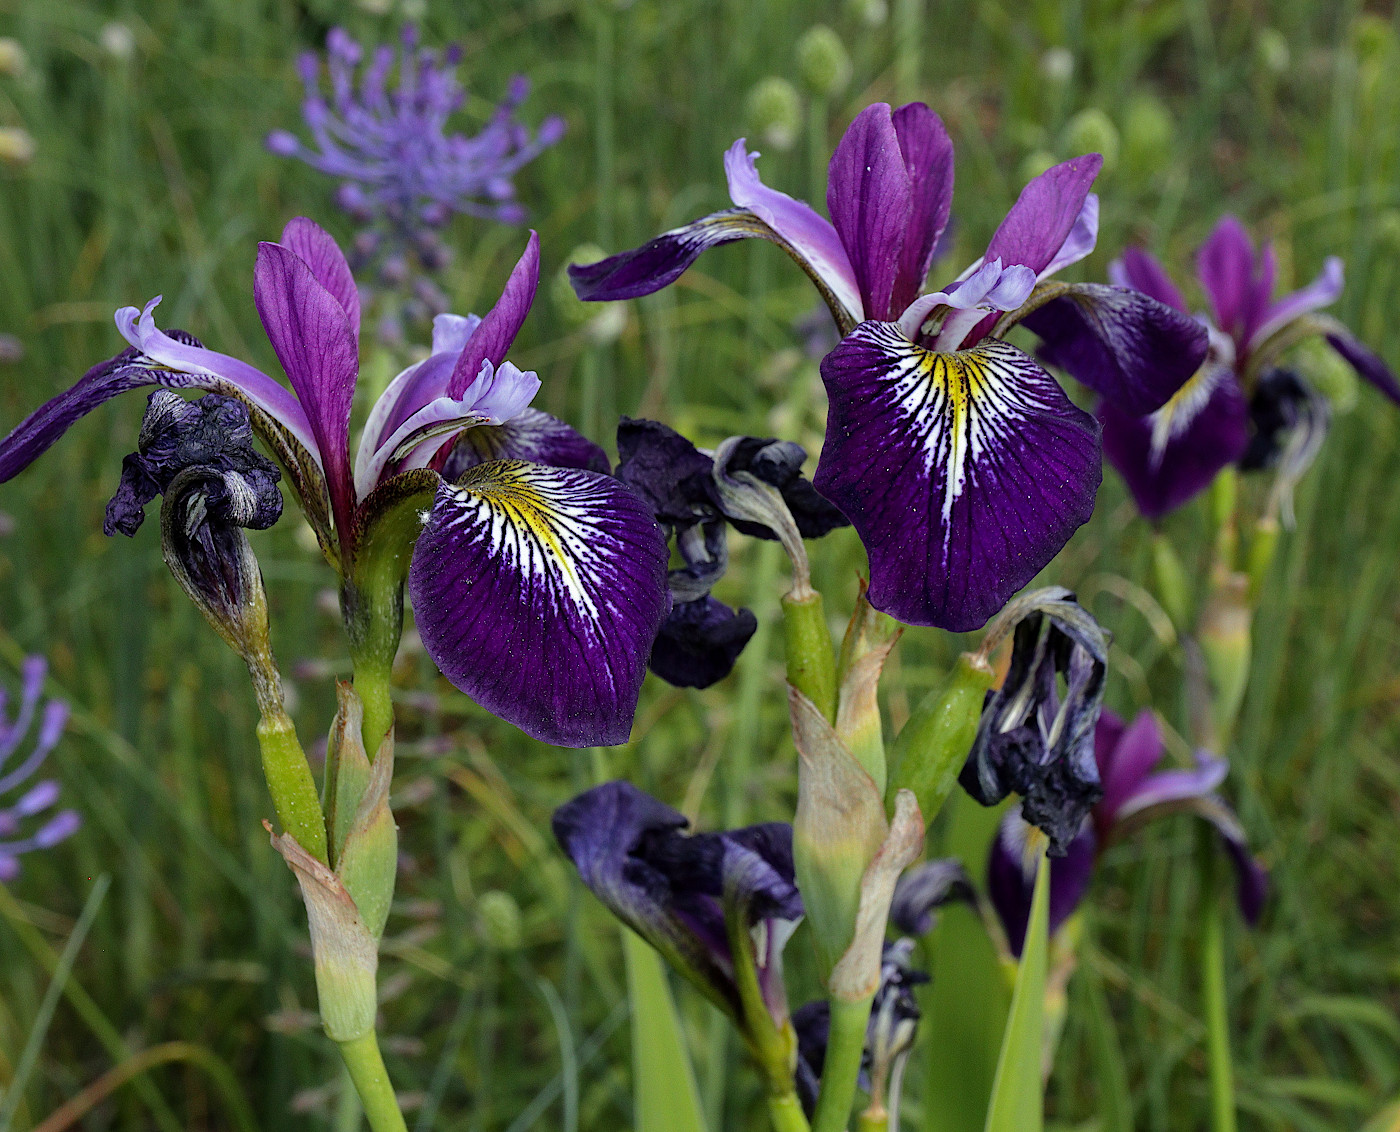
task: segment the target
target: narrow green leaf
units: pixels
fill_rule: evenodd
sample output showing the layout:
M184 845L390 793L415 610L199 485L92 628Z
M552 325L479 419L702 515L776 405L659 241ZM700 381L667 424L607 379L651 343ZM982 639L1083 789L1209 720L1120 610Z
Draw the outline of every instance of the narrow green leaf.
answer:
M704 1132L705 1128L696 1082L676 1009L659 955L634 933L624 927L623 936L631 1011L634 1078L634 1132Z
M1122 1048L1100 974L1091 967L1085 967L1077 976L1085 993L1090 1044L1095 1071L1101 1132L1132 1132L1132 1103Z
M1037 870L1031 913L993 1087L985 1132L1039 1132L1043 1127L1043 1083L1044 1007L1048 952L1048 916L1049 870L1042 847Z

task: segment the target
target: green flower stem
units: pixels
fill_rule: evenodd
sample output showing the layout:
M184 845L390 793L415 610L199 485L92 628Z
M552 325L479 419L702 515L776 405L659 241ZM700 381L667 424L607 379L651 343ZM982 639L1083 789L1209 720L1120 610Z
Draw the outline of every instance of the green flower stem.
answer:
M1203 825L1198 834L1198 855L1200 878L1201 967L1203 1004L1206 1025L1212 1132L1236 1132L1236 1116L1225 977L1225 965L1223 931L1223 909L1219 883L1218 854L1214 840L1214 831Z
M782 598L782 606L788 682L809 698L828 720L835 720L837 705L837 688L835 655L820 593L809 589L806 596L795 598L792 593Z
M811 1126L812 1132L843 1132L847 1129L857 1089L857 1081L864 1050L872 1000L872 995L856 1001L843 1000L834 996L830 999L831 1012L829 1037L817 1106Z
M883 1107L876 1111L867 1110L857 1118L856 1132L888 1132L889 1124L889 1113Z
M810 1132L810 1126L795 1092L790 1091L780 1095L770 1095L768 1104L774 1132Z
M363 704L362 734L367 752L372 761L384 737L393 726L394 714L391 696L392 677L390 665L362 661L355 664L353 680L354 687Z
M280 824L309 853L323 863L329 863L325 818L310 767L291 720L279 709L263 716L257 727L263 770Z
M358 1093L366 1116L373 1132L407 1132L407 1127L382 1059L375 1034L373 1029L361 1037L338 1044L346 1067Z

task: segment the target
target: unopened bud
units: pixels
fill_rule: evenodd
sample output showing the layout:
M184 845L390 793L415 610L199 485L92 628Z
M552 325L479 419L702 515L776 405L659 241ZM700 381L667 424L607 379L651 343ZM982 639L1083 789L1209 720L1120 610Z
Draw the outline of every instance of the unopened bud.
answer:
M746 116L760 143L781 151L790 149L795 143L802 127L802 110L800 96L792 83L776 75L761 80L750 90L746 100Z
M521 945L523 938L522 917L519 905L509 893L499 890L489 890L481 894L477 902L477 909L482 937L488 946L497 951L506 952L517 950Z
M833 97L843 92L851 80L852 68L850 57L839 35L827 25L815 25L802 35L797 44L797 56L799 71L804 82L813 93L821 97Z
M1103 159L1103 169L1105 173L1109 172L1117 165L1120 143L1119 131L1107 114L1096 106L1078 112L1066 125L1065 146L1070 153L1099 153Z
M1040 60L1040 71L1046 80L1057 85L1063 85L1073 77L1074 67L1074 56L1068 49L1063 47L1053 47L1044 52Z
M1018 179L1024 183L1028 183L1038 177L1052 167L1057 164L1057 158L1052 154L1043 150L1037 150L1030 153L1023 159L1018 168Z
M1271 75L1280 76L1288 71L1291 61L1291 52L1286 38L1278 29L1271 27L1263 27L1256 32L1254 46L1255 54L1260 66Z
M1328 400L1333 415L1346 414L1356 406L1358 398L1358 378L1355 370L1326 341L1310 337L1298 346L1291 363L1306 379L1309 385Z
M847 0L846 7L851 16L868 27L881 27L889 17L888 0Z
M36 150L35 140L26 130L16 127L0 127L0 161L16 166L28 164L34 157Z
M13 76L23 75L27 65L27 57L24 50L17 40L9 37L0 37L0 75Z
M1130 99L1123 120L1122 143L1122 161L1129 174L1145 178L1164 168L1171 159L1174 142L1175 128L1171 113L1160 99L1150 93L1140 92Z

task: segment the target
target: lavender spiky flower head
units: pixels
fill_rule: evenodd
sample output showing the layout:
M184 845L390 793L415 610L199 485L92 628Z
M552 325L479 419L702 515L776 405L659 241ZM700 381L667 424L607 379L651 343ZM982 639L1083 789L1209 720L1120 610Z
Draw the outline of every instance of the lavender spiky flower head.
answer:
M523 222L525 211L515 200L514 173L563 136L564 120L549 116L534 133L515 116L530 87L524 75L512 78L506 97L482 131L474 136L448 132L448 122L464 103L467 94L456 75L462 51L453 45L440 52L420 46L415 28L406 27L399 50L383 44L368 52L342 28L332 29L327 38L328 94L322 91L320 58L314 53L303 54L298 65L307 92L302 113L311 135L310 145L284 129L269 133L265 143L274 154L295 158L342 182L335 196L340 207L366 229L358 250L365 259L380 257L390 275L405 267L404 255L414 253L429 273L445 266L449 253L435 235L457 212L513 223ZM398 64L393 87L389 79Z
M82 822L75 810L62 810L45 816L58 799L59 785L53 779L42 779L19 792L19 788L33 777L59 739L68 718L68 705L56 699L40 703L47 666L43 656L28 656L21 667L21 698L13 720L8 716L6 691L0 687L0 882L8 882L18 875L20 855L52 847L74 833ZM34 747L11 766L11 761L34 726L36 712L39 717ZM18 793L12 802L5 799L10 793Z

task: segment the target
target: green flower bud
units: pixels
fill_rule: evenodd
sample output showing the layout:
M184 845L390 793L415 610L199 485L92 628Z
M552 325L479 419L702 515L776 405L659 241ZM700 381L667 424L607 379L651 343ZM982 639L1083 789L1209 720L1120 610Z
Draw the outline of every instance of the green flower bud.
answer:
M13 165L26 165L34 158L36 146L33 138L25 129L14 127L0 128L0 161Z
M1260 67L1271 75L1283 75L1289 68L1291 61L1291 53L1286 37L1275 28L1265 27L1258 30L1255 37L1254 48L1256 58Z
M775 75L759 81L750 91L746 100L746 116L761 144L780 150L788 150L794 145L802 126L802 110L800 97L794 86L786 80Z
M1170 112L1160 99L1151 93L1141 92L1130 98L1123 120L1122 145L1122 160L1129 173L1144 177L1149 176L1164 168L1170 160L1174 144L1174 123Z
M494 950L504 952L517 950L522 944L523 935L521 910L517 902L509 893L499 890L489 890L481 894L477 902L480 932L487 945Z
M0 41L0 75L17 76L23 74L27 63L27 57L22 47L17 40L9 37L2 37Z
M1395 41L1388 19L1369 13L1365 13L1358 17L1351 27L1351 38L1358 62L1363 67L1374 66L1382 62L1387 53L1392 49Z
M1298 346L1291 360L1292 364L1315 389L1328 399L1334 414L1343 414L1354 408L1358 399L1358 379L1353 367L1321 338L1309 338Z
M1056 85L1065 85L1073 76L1075 63L1073 54L1065 47L1054 47L1047 50L1040 58L1040 70L1046 80Z
M797 57L800 74L807 87L815 94L824 97L839 95L851 81L852 67L850 57L839 35L827 25L815 25L802 35L797 44Z
M1117 164L1120 142L1118 130L1106 113L1094 106L1079 112L1067 124L1065 135L1065 148L1073 154L1088 153L1098 153L1102 155L1104 172L1110 172Z
M847 0L846 8L851 17L869 27L878 27L883 25L888 18L889 13L887 0Z
M1037 150L1028 154L1022 161L1018 169L1018 178L1022 183L1026 183L1045 172L1058 162L1055 156L1043 150Z
M593 243L577 245L568 255L551 282L551 297L557 312L566 321L575 326L582 326L597 316L606 304L586 303L577 298L568 276L568 265L586 266L606 258L605 251Z

